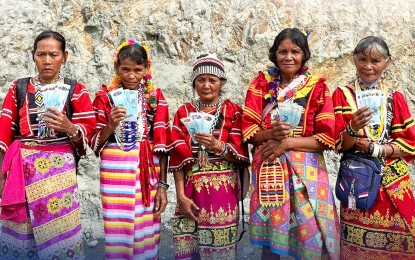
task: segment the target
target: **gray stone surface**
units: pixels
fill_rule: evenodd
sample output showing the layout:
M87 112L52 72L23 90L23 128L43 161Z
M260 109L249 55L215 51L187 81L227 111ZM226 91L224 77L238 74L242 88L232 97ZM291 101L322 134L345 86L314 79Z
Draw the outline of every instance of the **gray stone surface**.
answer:
M377 35L385 38L390 47L393 58L389 76L394 87L400 86L414 113L415 99L413 84L415 80L415 22L415 0L329 0L295 0L291 1L273 0L173 0L169 1L161 0L67 0L0 0L0 104L10 83L14 79L37 73L31 55L33 40L37 34L46 29L52 29L62 32L68 41L69 60L62 73L85 83L92 97L101 85L109 83L113 74L112 60L115 48L123 41L132 38L145 42L150 48L154 66L154 81L162 90L169 104L172 116L180 104L195 97L189 79L194 58L203 51L214 50L223 58L229 79L225 87L225 95L242 105L249 83L258 71L268 67L267 52L278 32L287 27L296 27L312 31L309 40L312 57L308 64L313 74L324 76L332 90L352 79L355 74L351 53L358 40L369 35ZM96 238L103 238L102 215L99 195L98 160L91 154L80 163L79 188L82 198L82 218L84 231ZM168 193L170 203L163 217L162 250L168 249L163 257L168 260L171 255L171 222L175 201L175 193L173 187ZM338 159L331 151L326 157L330 172L330 183L334 183ZM244 242L239 256L253 259L257 258L256 249ZM169 183L174 184L170 175Z

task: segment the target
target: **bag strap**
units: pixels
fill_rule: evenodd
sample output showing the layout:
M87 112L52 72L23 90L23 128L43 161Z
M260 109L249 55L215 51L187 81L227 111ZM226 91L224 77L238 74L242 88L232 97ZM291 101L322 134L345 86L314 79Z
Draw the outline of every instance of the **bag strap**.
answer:
M69 120L73 119L72 118L73 113L73 109L71 101L73 95L77 82L76 80L68 78L64 78L64 83L71 86L70 87L68 94L68 96L66 102L66 114Z
M266 116L277 104L276 102L274 103L268 103L266 107L263 110L262 117L262 121L264 120Z

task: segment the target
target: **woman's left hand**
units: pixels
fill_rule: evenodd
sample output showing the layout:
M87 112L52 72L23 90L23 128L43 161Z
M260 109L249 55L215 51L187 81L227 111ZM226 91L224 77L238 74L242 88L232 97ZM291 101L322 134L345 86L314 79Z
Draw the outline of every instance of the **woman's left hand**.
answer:
M196 133L195 133L194 137L199 144L205 146L207 149L215 151L220 151L222 147L221 146L221 142L215 138L212 134L200 132Z
M46 122L46 126L51 129L69 134L73 134L73 130L74 128L76 132L76 128L74 125L63 113L56 109L51 107L48 107L46 112L43 115L43 121Z
M167 199L166 189L159 187L157 190L155 197L154 208L155 214L159 215L160 214L165 211L168 202Z
M269 140L262 145L260 149L261 156L264 161L272 162L273 161L278 157L284 153L285 151L289 150L288 141L291 138L286 138L280 141L273 140Z
M354 146L355 144L355 149L364 153L368 153L368 149L369 147L370 141L366 140L368 139L357 138L355 143Z

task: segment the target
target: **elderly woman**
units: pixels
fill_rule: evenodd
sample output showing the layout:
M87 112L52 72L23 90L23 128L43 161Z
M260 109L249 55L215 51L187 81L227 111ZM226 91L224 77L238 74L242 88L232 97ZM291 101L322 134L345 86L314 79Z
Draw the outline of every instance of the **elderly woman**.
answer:
M148 47L130 39L120 45L114 59L114 68L116 75L109 87L103 86L97 93L93 104L96 114L98 131L90 143L95 153L101 157L100 176L105 236L105 259L157 259L159 250L161 213L165 210L167 203L166 189L170 186L166 183L167 169L167 138L170 134L169 116L168 107L160 89L153 84L151 61ZM124 97L121 103L119 97Z
M173 222L173 236L176 259L236 259L237 230L239 218L237 173L236 169L238 165L247 165L248 159L247 146L242 143L241 126L241 110L239 106L227 99L221 100L221 90L226 81L226 77L222 61L218 59L215 53L209 52L197 58L194 64L192 78L192 84L199 97L196 101L186 103L179 108L175 115L172 131L172 147L170 163L170 170L174 172L177 198L178 203ZM190 118L206 115L213 120L212 125L207 132L198 132L194 133L182 123Z
M376 158L383 158L385 163L381 184L373 208L366 210L349 208L348 205L341 204L341 222L342 226L341 245L341 259L415 259L415 206L407 164L415 159L415 129L414 122L406 101L402 93L391 89L391 84L387 82L386 70L391 61L391 56L387 45L384 40L378 37L370 36L361 40L357 45L354 51L354 61L357 73L357 79L347 86L338 88L334 91L333 98L335 110L337 140L336 145L337 151L348 152L360 151ZM368 106L358 107L361 92L370 90L379 90L386 94L378 123L369 124L375 115Z
M265 72L260 72L248 89L243 113L242 130L244 141L253 144L252 181L253 189L250 206L250 235L252 244L263 246L262 259L279 259L279 255L285 256L289 255L299 259L320 259L324 257L336 260L339 256L339 224L332 193L328 181L328 176L322 151L334 147L334 115L330 91L323 78L311 76L304 63L311 58L306 36L296 28L287 28L279 33L269 51L269 59L276 65ZM284 120L295 117L293 111L288 116L282 112L284 107L298 108L300 112L298 126L292 120L292 126Z
M0 243L0 259L48 259L69 258L78 259L83 257L79 201L77 193L76 164L75 157L85 155L88 141L95 129L95 118L90 98L83 84L63 77L60 73L61 66L68 60L65 37L55 31L44 31L36 37L32 54L38 73L35 77L19 79L11 84L5 99L0 117L0 165L4 174L0 174L0 191L2 195L1 207L2 231Z

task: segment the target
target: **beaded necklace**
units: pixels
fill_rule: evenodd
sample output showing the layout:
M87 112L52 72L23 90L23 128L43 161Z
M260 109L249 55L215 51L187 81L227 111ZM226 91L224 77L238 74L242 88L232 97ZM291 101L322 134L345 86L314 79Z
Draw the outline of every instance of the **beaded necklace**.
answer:
M282 80L280 71L277 67L273 67L268 70L268 74L272 76L272 80L268 83L268 93L264 95L264 98L268 103L283 102L294 97L295 94L298 89L297 86L283 93L279 92L280 88L282 88L282 83L281 85ZM299 70L296 74L296 75L290 82L290 83L296 78L300 75L305 75L303 76L308 77L310 74L307 67L303 67L299 69Z
M133 149L137 146L137 143L141 142L147 130L147 104L146 100L144 96L145 95L144 90L144 85L140 84L137 90L138 100L137 99L138 108L137 121L124 121L120 122L119 126L115 129L115 136L117 144L121 150L125 151L129 151Z
M209 132L210 133L212 133L218 121L221 112L222 104L221 99L219 96L218 102L214 105L208 105L211 107L217 106L217 111L215 113L214 118L215 116L213 123ZM203 104L200 99L199 99L196 105L196 112L200 112L200 105Z
M381 107L381 119L379 125L367 125L364 129L367 137L371 140L375 142L382 140L387 130L385 127L387 119L386 100ZM361 91L372 90L376 89L383 90L385 94L385 99L387 96L387 91L388 93L387 87L383 87L383 75L373 83L368 84L363 81L359 78L355 81L356 97L356 102L358 98L359 100L360 95L356 95Z
M45 81L40 79L40 75L36 76L34 81L35 97L35 103L37 107L38 112L38 116L37 121L39 122L38 125L38 131L37 136L40 138L55 137L55 133L53 129L49 129L46 127L46 123L42 120L43 118L43 113L44 113L46 109L44 106L44 101L42 93L42 84L48 84L60 82L63 82L63 77L59 71L59 73L58 78L51 81Z
M198 164L200 168L202 168L209 164L209 157L205 146L201 145L199 145L198 160ZM222 104L220 96L216 105L217 107L217 111L215 112L214 119L213 123L209 131L209 133L213 133L213 129L214 130L219 118L221 112ZM200 112L200 107L201 103L200 99L199 99L196 104L196 112Z

